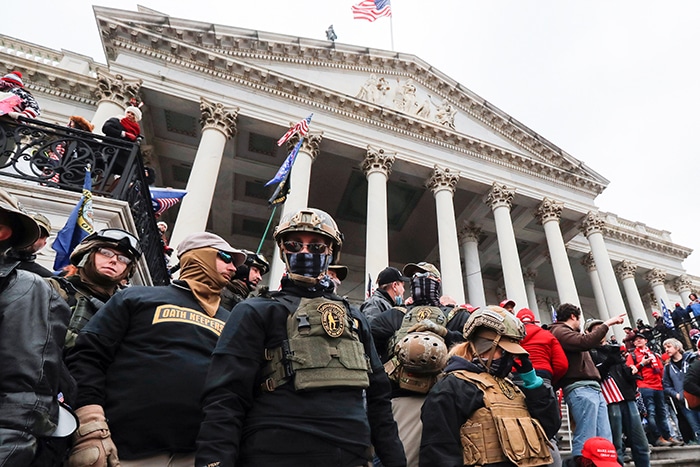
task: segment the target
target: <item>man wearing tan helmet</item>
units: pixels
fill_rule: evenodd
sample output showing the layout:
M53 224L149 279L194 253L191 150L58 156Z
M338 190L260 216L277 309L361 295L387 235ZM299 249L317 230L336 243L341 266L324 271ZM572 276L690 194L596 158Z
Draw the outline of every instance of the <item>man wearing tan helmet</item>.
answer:
M370 458L370 445L374 446L385 467L406 466L406 461L391 412L388 380L376 353L365 317L335 293L327 272L330 264L339 260L343 237L332 217L319 209L306 208L283 216L273 235L287 270L279 291L268 297L254 297L238 304L228 320L213 354L203 398L204 418L197 441L196 466L249 467L366 466Z
M75 407L82 426L75 438L68 466L113 465L120 461L122 467L146 466L150 467L193 466L196 437L201 419L200 401L211 354L230 312L220 306L220 292L246 258L244 254L213 233L204 232L188 235L177 247L181 267L179 279L166 286L150 287L132 286L114 295L79 333L74 349L66 357L67 364L78 385L78 396Z
M55 291L38 276L17 268L18 262L7 258L4 253L9 248L23 248L33 244L40 235L39 226L19 205L16 199L0 188L0 362L0 465L19 467L39 465L51 467L61 465L66 445L56 434L70 435L70 433L56 433L59 415L58 393L64 390L66 398L70 398L71 388L61 384L63 375L68 383L71 379L63 371L62 357L64 340L70 311Z

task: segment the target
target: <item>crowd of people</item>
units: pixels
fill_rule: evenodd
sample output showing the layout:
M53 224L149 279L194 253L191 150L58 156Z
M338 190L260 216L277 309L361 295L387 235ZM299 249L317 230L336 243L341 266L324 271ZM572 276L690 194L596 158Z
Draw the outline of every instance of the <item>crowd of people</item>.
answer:
M616 466L632 459L637 467L650 466L650 446L698 444L700 429L700 359L695 362L700 302L694 294L687 309L677 304L670 321L659 315L653 327L640 322L620 344L609 338L611 326L622 325L625 314L582 322L580 307L566 302L558 307L556 323L542 327L532 311L507 299L496 305L459 304L442 293L442 276L437 266L422 260L379 272L376 291L358 308L337 292L349 270L340 262L344 237L333 218L324 211L308 207L283 217L272 234L286 268L278 291L260 286L271 265L262 254L234 247L213 232L191 233L177 245L178 275L168 286L147 287L128 284L142 255L139 239L127 231L108 227L86 237L70 254L71 265L57 274L36 264L36 253L45 246L53 228L44 215L26 213L14 197L0 188L0 375L0 466L134 467L423 466ZM103 131L137 142L141 110L131 105L122 117L108 120ZM574 433L569 457L559 451L562 397L568 407ZM168 225L160 224L167 256L173 252L164 237Z

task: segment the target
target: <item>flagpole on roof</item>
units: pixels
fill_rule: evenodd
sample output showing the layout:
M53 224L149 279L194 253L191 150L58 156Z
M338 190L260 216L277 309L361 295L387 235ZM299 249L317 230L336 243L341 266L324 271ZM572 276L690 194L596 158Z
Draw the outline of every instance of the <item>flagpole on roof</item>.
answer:
M394 51L394 44L393 25L393 13L392 16L388 17L390 18L390 27L391 45L391 50Z

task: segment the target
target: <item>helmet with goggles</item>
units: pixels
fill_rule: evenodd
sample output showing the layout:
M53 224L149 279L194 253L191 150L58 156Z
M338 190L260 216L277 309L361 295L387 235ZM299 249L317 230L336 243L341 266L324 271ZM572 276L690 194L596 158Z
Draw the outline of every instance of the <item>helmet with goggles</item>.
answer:
M296 212L284 216L274 231L273 236L277 244L281 244L287 234L295 232L305 232L318 234L325 237L331 241L332 247L333 263L338 263L340 256L340 252L343 242L343 235L338 229L337 224L329 214L319 209L311 208L303 208Z
M114 248L128 256L135 261L141 257L142 251L138 240L135 236L128 232L120 229L112 228L107 228L93 233L81 241L72 252L70 258L72 265L79 266L85 265L83 261L87 254L96 249L102 247Z

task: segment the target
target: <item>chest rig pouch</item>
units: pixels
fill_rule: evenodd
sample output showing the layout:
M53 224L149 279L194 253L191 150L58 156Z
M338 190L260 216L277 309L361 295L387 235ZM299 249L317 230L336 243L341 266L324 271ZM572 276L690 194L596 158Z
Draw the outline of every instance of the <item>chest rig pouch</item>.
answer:
M550 444L539 422L530 416L525 403L525 397L517 386L507 379L497 379L487 373L473 373L465 371L457 371L450 373L457 377L475 384L483 393L484 407L479 409L461 426L460 435L463 451L464 465L484 465L508 460L521 467L531 467L552 464Z
M431 306L416 306L405 313L400 327L389 342L389 354L391 358L385 363L384 367L389 379L397 383L400 388L421 394L426 394L437 381L437 376L442 370L447 360L447 348L442 337L432 332L407 332L411 327L424 320L430 320L442 326L447 326L448 320L440 308Z
M292 380L296 391L335 387L347 387L368 388L370 364L359 336L359 323L349 315L345 303L321 297L316 298L302 298L295 311L290 310L287 320L287 339L280 348L265 350L265 357L269 362L264 373L267 377L262 386L262 390L271 391L280 385Z

